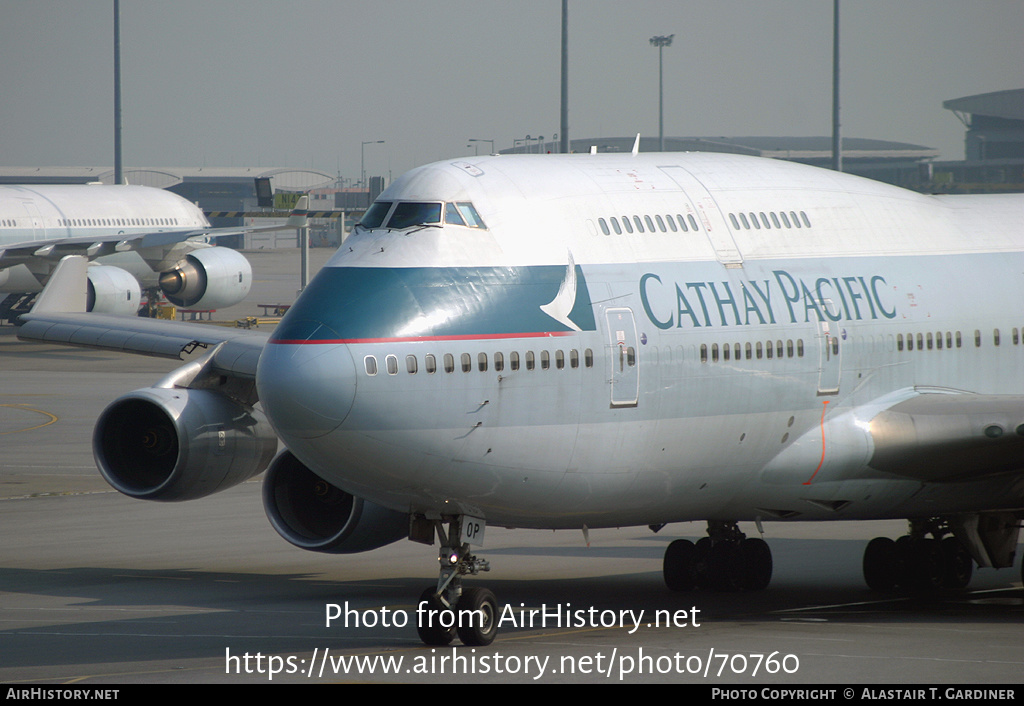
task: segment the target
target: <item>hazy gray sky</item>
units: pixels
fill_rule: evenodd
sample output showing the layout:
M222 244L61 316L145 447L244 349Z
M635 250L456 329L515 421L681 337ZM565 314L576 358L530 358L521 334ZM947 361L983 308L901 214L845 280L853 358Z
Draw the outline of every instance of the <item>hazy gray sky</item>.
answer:
M421 0L121 0L124 154L126 166L276 166L312 168L358 176L361 141L386 140L366 147L367 173L396 175L418 164L472 153L468 138L494 139L498 150L526 135L550 137L559 130L560 0ZM674 44L665 50L665 134L681 136L830 135L832 2L825 0L570 0L570 137L657 135L657 51L648 41L652 35L675 34ZM964 129L942 100L1024 86L1024 2L1020 0L843 0L843 135L904 141L938 148L946 159L962 159ZM112 165L112 0L0 0L0 165Z

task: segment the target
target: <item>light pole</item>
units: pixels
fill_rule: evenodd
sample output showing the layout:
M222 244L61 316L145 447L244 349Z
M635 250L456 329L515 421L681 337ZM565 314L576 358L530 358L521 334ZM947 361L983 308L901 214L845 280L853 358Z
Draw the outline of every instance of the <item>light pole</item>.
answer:
M119 0L114 0L114 173L114 183L119 185L124 183L123 172L122 139L122 123L120 62L120 17Z
M663 63L662 58L663 48L671 45L674 34L665 36L657 36L650 38L650 44L659 48L659 150L663 152L665 148L664 141L663 102Z
M365 169L365 146L369 144L383 144L385 140L380 140L376 141L365 141L361 143L361 186L366 186Z
M842 148L840 114L840 47L839 43L840 37L840 5L839 0L834 0L833 55L833 125L832 148L832 168L837 171L843 171L842 160Z
M561 27L561 95L560 118L560 133L562 137L559 150L562 154L568 154L570 150L569 141L568 108L568 0L562 0Z

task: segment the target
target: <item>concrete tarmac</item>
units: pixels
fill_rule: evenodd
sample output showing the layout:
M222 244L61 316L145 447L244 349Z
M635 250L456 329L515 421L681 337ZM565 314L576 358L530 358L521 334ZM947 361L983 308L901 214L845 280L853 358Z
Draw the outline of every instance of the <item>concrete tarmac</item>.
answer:
M364 555L334 556L303 552L278 537L264 517L258 479L206 499L176 504L138 502L110 490L94 468L91 451L92 424L105 405L124 392L151 384L177 364L173 361L19 343L7 329L0 338L0 684L17 684L242 683L376 682L491 683L632 683L663 682L742 686L811 684L850 686L869 684L1013 684L1024 674L1024 602L1019 569L977 570L969 591L921 597L873 594L864 586L859 567L864 546L873 536L903 534L905 522L765 524L775 563L770 589L757 594L670 593L661 582L661 558L669 540L702 535L702 523L670 525L656 534L645 528L590 531L588 548L581 533L488 528L483 556L493 569L466 582L493 589L502 607L500 637L488 648L424 648L415 634L415 598L437 578L436 548L403 541ZM257 275L249 301L217 315L222 322L260 313L255 303L290 303L297 288L297 251L248 253ZM330 253L312 250L314 271ZM326 625L331 610L342 615Z

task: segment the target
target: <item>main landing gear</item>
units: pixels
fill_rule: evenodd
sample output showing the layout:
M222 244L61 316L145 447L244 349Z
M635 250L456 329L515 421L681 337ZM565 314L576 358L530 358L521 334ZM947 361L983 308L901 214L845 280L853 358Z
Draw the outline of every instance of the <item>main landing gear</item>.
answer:
M457 634L463 644L469 646L485 646L492 643L497 633L499 614L496 598L490 590L480 587L462 588L462 576L490 570L488 562L470 554L470 544L462 542L464 517L456 517L445 520L427 520L421 517L414 522L424 529L429 522L430 540L424 543L433 543L434 530L442 545L439 552L440 573L437 585L426 588L420 596L416 612L418 635L425 644L433 646L445 646L451 643ZM448 523L448 532L443 528Z
M969 583L972 575L973 563L972 557L962 542L952 535L948 523L938 519L926 520L911 520L909 533L895 540L884 537L877 537L867 544L863 559L863 574L868 587L877 591L890 591L896 589L915 592L925 592L941 588L950 589L964 589Z
M740 531L736 522L708 521L708 536L694 543L683 539L673 541L667 548L663 563L663 572L666 585L673 591L690 591L696 588L715 591L757 591L765 589L770 582L773 567L771 552L766 542L758 538L748 538Z

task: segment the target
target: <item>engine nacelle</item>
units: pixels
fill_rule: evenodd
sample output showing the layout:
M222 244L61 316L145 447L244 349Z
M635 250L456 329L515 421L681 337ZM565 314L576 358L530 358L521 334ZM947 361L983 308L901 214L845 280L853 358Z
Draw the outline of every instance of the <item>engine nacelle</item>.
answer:
M407 514L387 509L344 492L323 480L311 471L286 449L275 459L265 477L263 489L264 506L271 524L279 534L292 544L306 550L342 554L362 552L378 548L407 537L409 532L409 518Z
M130 316L137 314L141 301L141 288L136 278L130 273L118 267L103 265L90 264L87 271L87 311L99 313Z
M161 501L179 501L203 497L243 482L264 470L277 452L277 438L261 411L247 408L225 396L214 391L176 388L143 388L121 397L106 408L98 420L93 437L94 457L104 478L117 490L134 498Z
M179 307L206 310L216 309L234 305L242 301L249 292L252 282L252 272L250 264L239 252L223 247L210 247L193 250L171 270L160 274L159 279L160 288L169 301Z

